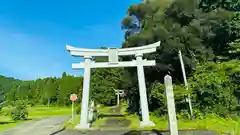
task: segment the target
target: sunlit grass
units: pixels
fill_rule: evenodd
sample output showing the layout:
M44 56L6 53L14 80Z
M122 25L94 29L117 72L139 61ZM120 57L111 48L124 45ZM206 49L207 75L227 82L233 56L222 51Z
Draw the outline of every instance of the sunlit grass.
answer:
M199 120L200 119L192 120L178 120L178 129L181 130L191 130L195 129L204 130L209 130L214 131L220 133L230 133L233 135L240 135L240 117L235 120L230 118L223 118L215 116L209 116L208 118ZM139 117L136 115L130 115L126 117L127 119L131 120L131 124L129 127L129 129L138 130L150 130L154 129L159 130L168 130L168 121L166 118L154 116L151 116L151 120L155 123L155 126L153 127L148 127L142 128L139 126L140 122Z
M240 117L235 120L231 118L223 118L216 116L209 116L205 119L187 120L178 120L178 129L181 130L188 130L195 129L206 130L210 130L221 133L230 133L233 135L240 135L240 131L239 133L240 127ZM154 129L163 130L167 130L168 128L168 121L167 119L154 116L151 116L152 121L157 125L154 127L153 127Z
M71 108L69 107L53 107L39 106L35 106L37 107L32 107L28 108L29 114L29 118L39 118L51 116L57 116L71 114Z

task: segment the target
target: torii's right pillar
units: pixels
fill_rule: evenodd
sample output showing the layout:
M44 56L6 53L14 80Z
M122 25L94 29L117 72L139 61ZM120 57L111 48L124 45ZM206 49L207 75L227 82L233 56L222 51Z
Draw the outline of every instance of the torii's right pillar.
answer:
M139 89L140 97L140 101L142 117L142 121L140 122L140 126L143 127L151 126L155 126L155 124L150 120L149 113L148 103L146 89L145 79L143 63L144 63L144 62L143 58L142 60L143 54L138 54L134 55L136 56L137 67L138 79Z

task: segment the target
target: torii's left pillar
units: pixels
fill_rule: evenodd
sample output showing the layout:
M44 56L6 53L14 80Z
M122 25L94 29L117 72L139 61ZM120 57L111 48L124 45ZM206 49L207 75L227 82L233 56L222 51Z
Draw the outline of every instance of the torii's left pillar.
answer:
M91 57L89 56L84 56L85 62L84 72L83 85L82 99L81 110L80 120L80 124L77 125L76 128L81 129L86 129L90 127L90 123L88 123L88 116L89 100L89 95L90 81L91 69L90 65L91 61Z

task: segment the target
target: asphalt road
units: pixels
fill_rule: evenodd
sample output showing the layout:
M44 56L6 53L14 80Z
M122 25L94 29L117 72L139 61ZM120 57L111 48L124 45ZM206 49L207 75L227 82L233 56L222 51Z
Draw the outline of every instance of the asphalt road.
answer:
M70 118L70 116L57 116L53 117L45 118L43 119L26 123L20 125L14 128L8 130L2 133L2 135L49 135L57 131L61 128L62 123Z

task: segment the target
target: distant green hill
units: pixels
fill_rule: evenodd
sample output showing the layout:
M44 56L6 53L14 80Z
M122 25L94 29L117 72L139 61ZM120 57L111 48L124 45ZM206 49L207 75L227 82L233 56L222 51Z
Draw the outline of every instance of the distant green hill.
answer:
M2 75L0 75L0 102L2 102L4 97L4 95L7 91L11 90L11 89L14 83L15 85L15 83L19 83L22 81L11 77L6 77Z

